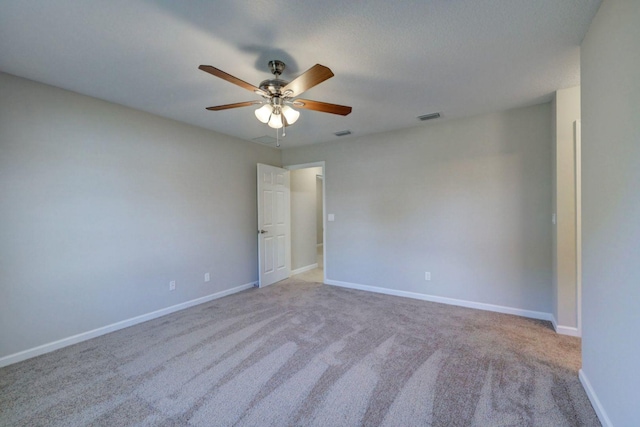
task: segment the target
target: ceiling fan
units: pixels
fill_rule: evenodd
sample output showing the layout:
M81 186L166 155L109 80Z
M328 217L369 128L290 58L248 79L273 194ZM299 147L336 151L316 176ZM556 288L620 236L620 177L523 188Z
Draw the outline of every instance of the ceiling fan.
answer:
M283 80L279 78L285 68L285 63L278 60L273 60L268 63L271 72L275 78L265 80L257 87L210 65L200 65L199 69L262 96L263 100L248 101L210 107L205 108L211 112L255 105L263 105L255 111L256 117L263 123L267 124L271 127L277 129L291 125L296 122L300 114L292 106L300 108L345 116L351 113L352 107L304 99L296 98L304 92L334 76L333 72L327 67L317 64L290 82Z

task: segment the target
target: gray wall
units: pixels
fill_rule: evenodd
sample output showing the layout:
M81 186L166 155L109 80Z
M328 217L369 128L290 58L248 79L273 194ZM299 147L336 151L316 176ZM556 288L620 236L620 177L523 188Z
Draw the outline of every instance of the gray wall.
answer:
M317 261L316 240L317 242L317 212L316 203L317 199L316 192L316 175L322 174L322 168L318 167L301 169L290 171L291 199L291 242L292 264L291 269L295 270L315 264Z
M280 165L279 151L1 73L0 76L0 357L257 280L256 211L256 162ZM177 280L177 291L168 292L169 280ZM211 272L211 282L203 283L204 272Z
M282 159L285 166L325 160L326 214L335 214L335 221L327 223L325 236L329 250L325 277L330 280L401 290L551 313L552 238L550 221L552 193L551 182L551 112L550 103L531 107L465 119L428 124L405 130L285 150ZM424 271L432 272L432 282L424 281Z
M553 209L556 214L556 224L553 228L553 252L554 256L553 273L553 279L554 315L560 332L578 334L577 308L576 239L575 144L575 130L574 122L580 119L580 86L556 91L554 99L553 118L553 185L554 192Z
M582 44L581 62L582 78L582 157L583 319L583 374L588 380L602 408L615 426L639 425L640 415L638 400L640 345L638 337L640 325L640 87L638 80L640 73L640 3L636 0L606 0L602 4Z

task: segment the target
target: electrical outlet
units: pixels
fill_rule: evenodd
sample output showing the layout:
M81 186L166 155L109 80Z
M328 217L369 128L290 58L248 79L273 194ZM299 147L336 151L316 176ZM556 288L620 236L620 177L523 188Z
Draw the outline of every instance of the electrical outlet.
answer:
M170 291L174 291L176 287L176 282L174 281L170 281L169 285L169 289Z
M431 273L429 272L425 272L425 279L426 281L430 281L431 279Z
M204 274L204 280L205 282L209 282L210 280L210 272L209 274L208 272Z

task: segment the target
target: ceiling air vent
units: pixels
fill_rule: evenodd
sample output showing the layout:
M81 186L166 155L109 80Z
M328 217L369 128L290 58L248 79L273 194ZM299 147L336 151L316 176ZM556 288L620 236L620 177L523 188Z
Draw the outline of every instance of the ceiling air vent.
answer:
M265 136L254 138L251 140L253 141L265 144L273 144L276 142L276 138L274 138L270 136L265 135Z
M425 121L440 118L440 113L430 113L432 114L428 114L416 117L421 121Z
M334 133L335 136L340 137L350 135L353 133L349 130L342 130L344 131L339 131Z

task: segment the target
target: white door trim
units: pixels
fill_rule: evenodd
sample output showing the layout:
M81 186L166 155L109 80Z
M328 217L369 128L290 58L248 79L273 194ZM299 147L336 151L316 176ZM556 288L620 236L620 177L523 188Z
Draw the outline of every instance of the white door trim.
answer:
M576 229L576 298L577 330L578 336L582 336L582 244L581 207L581 120L574 121L575 159L574 169L575 171L575 209L576 219L575 223Z
M326 170L325 161L318 161L320 162L304 163L305 164L287 165L283 166L284 169L291 170L305 169L309 168L318 167L322 167L322 189L323 219L323 259L324 279L325 283L328 279L329 281L327 272L329 272L327 256L328 249L327 238L327 227L326 222L327 218L326 191ZM288 247L292 247L290 243Z

